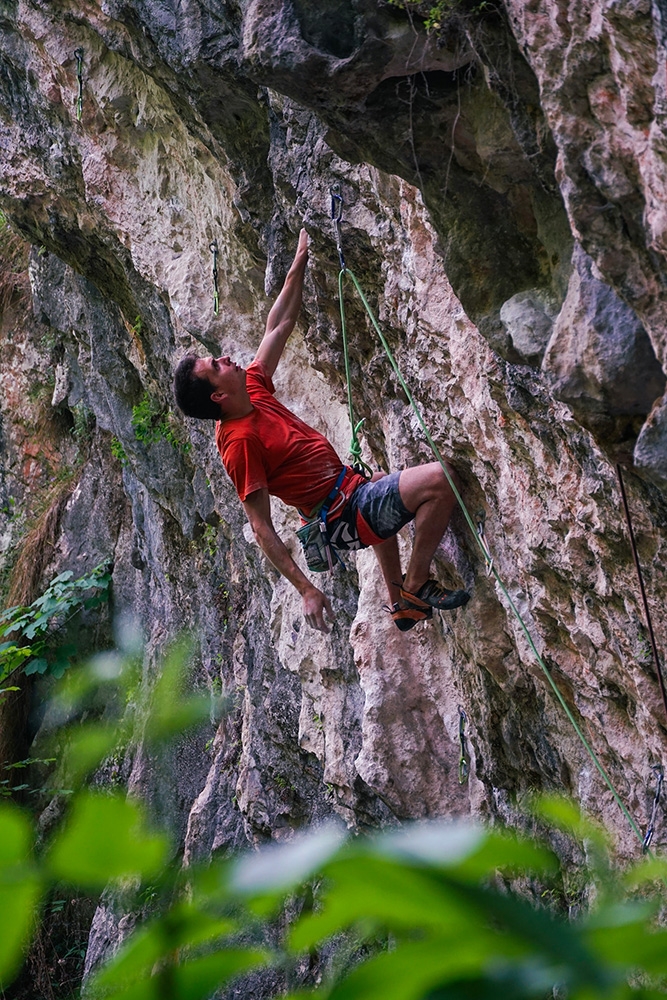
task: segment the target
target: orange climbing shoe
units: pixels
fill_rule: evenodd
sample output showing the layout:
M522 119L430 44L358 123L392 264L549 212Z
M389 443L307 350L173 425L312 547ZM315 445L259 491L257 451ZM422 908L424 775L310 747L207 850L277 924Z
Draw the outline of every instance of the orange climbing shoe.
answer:
M432 618L432 609L429 607L422 608L411 605L404 607L397 603L390 607L385 605L385 610L390 613L392 619L396 625L401 631L405 632L411 629L417 624L422 621L426 621Z
M413 594L400 587L400 597L409 607L424 611L432 609L443 611L453 610L467 604L471 597L465 590L449 590L443 587L434 580L429 578L422 586L417 593Z

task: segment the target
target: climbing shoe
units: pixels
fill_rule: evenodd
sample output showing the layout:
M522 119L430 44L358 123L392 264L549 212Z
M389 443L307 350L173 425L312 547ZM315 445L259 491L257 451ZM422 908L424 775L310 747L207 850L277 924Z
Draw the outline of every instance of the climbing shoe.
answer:
M405 632L411 629L420 622L432 619L432 609L429 607L417 607L411 604L402 608L400 604L396 603L390 607L385 605L385 610L391 615L392 619L396 625L401 631Z
M449 590L443 587L434 580L429 578L415 595L400 587L400 598L415 610L428 610L433 609L441 611L448 611L464 606L470 600L470 596L465 590Z

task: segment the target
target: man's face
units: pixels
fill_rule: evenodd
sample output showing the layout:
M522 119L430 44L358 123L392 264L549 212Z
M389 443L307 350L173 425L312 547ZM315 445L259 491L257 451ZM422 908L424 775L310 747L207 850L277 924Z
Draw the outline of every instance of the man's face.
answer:
M193 372L196 376L207 380L212 388L212 392L228 394L237 391L245 385L246 374L245 370L230 360L229 356L214 357L210 356L198 359L195 365Z

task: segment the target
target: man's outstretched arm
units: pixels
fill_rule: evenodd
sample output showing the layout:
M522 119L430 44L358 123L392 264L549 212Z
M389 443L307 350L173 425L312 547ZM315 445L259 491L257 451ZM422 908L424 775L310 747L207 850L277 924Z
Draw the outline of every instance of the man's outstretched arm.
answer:
M310 582L292 558L289 552L277 534L272 522L268 489L264 488L251 493L242 503L256 540L263 552L274 566L298 591L302 596L304 617L309 625L323 632L329 632L324 616L325 611L333 622L333 612L328 598Z
M308 254L308 236L305 229L301 229L296 255L287 275L282 289L270 311L267 321L265 333L254 360L260 361L272 377L284 350L286 342L294 327L301 307L303 283Z

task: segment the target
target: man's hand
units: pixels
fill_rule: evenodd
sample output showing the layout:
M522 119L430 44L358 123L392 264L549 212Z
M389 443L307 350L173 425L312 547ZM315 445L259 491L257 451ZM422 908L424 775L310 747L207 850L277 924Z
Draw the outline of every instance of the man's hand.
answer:
M308 625L315 629L324 633L329 633L329 627L325 619L324 614L326 612L330 622L334 622L334 615L329 600L325 594L313 586L307 592L302 595L304 617Z
M272 522L268 489L264 488L252 493L242 502L256 540L267 557L273 565L301 594L305 619L310 626L325 633L329 631L324 615L325 610L330 621L334 622L334 615L328 598L312 584L292 558L289 552L276 532Z
M295 263L300 263L301 258L307 258L309 241L309 237L305 228L301 228L299 236L297 251L295 257Z

